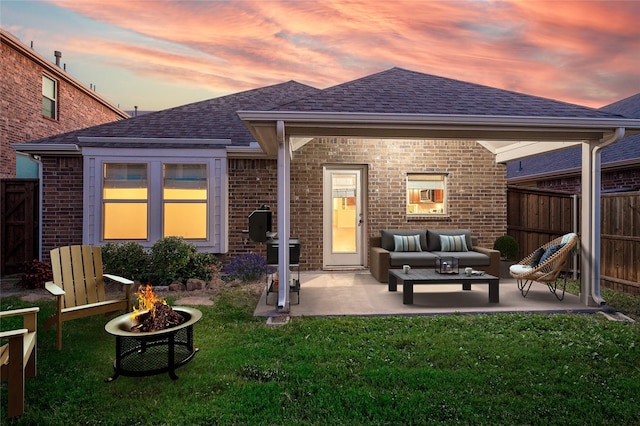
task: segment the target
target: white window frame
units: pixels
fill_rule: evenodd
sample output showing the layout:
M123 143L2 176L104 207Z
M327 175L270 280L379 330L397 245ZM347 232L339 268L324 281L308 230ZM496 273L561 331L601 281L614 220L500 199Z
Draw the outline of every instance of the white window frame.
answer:
M53 98L49 97L49 96L42 93L42 97L47 99L53 102L53 107L52 112L53 116L45 115L42 109L42 116L50 119L57 120L58 118L58 96L57 98L58 90L58 81L52 77L44 73L42 76L43 79L47 79L53 82ZM44 81L42 84L42 92L44 92Z
M406 197L405 213L409 218L424 217L445 217L449 215L448 206L448 191L447 187L448 175L447 173L430 172L411 172L406 175L405 187ZM415 182L415 180L411 180L411 176L425 176L423 175L437 176L442 178L443 194L443 201L433 204L442 205L442 208L436 211L422 212L421 211L411 212L409 206L416 203L411 203L410 194L410 182Z
M112 241L120 242L124 240L104 240L102 236L103 199L102 174L106 163L124 164L131 163L147 163L148 183L148 232L146 240L135 240L145 247L150 248L155 242L163 237L163 164L207 164L207 239L187 239L201 250L216 253L226 253L228 249L228 191L227 158L225 149L139 149L83 148L83 209L83 244L102 245Z

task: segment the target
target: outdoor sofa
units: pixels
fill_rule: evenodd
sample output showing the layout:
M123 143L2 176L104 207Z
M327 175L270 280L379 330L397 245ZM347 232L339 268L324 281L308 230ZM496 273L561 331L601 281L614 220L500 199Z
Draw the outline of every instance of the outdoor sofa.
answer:
M475 245L478 238L471 236L471 229L452 229L448 230L428 229L396 230L380 230L382 235L370 238L370 272L379 282L384 283L388 282L388 269L401 269L405 264L414 268L427 269L436 267L436 257L458 257L460 273L464 273L464 267L471 267L475 270L480 270L499 278L500 264L500 255L499 251Z

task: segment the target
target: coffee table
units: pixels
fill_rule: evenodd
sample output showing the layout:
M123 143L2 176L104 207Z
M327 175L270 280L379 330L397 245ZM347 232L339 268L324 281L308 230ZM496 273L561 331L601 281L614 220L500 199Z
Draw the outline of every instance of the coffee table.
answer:
M397 286L399 282L403 287L403 304L413 304L413 299L414 285L421 284L447 284L462 283L462 290L471 290L471 284L481 284L486 283L489 287L489 303L499 303L499 278L488 274L467 276L463 273L455 274L442 274L430 269L411 269L407 274L398 269L389 269L388 290L391 292L397 291Z

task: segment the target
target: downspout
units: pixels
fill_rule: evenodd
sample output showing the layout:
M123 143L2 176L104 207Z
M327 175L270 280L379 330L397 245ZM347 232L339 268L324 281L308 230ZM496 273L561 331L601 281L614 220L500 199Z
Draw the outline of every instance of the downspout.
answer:
M290 308L289 292L290 286L289 278L290 258L289 246L290 230L290 162L291 156L289 142L286 137L284 122L280 120L276 122L276 132L278 147L277 161L278 165L277 180L277 220L278 226L277 231L279 243L278 252L278 275L280 284L278 290L278 299L277 310L280 312L289 312Z
M593 219L591 225L593 238L594 238L592 250L594 260L593 271L593 285L591 288L591 298L596 304L601 305L606 303L601 296L600 287L601 242L601 150L621 140L624 136L625 132L625 128L617 128L614 133L610 138L602 140L596 145L592 151L592 168L591 172L593 177L592 185L593 213Z
M38 259L42 261L42 228L43 206L43 166L40 155L31 154L30 156L38 165L38 178L39 182L38 189L38 250Z

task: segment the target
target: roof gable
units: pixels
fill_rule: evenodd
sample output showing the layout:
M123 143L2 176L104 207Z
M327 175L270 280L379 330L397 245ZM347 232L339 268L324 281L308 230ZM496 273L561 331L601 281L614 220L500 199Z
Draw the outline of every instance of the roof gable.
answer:
M618 117L610 113L582 106L457 80L396 68L388 70L325 89L315 94L273 109L287 111L369 113L410 114L437 114L489 116L571 117L600 118Z

